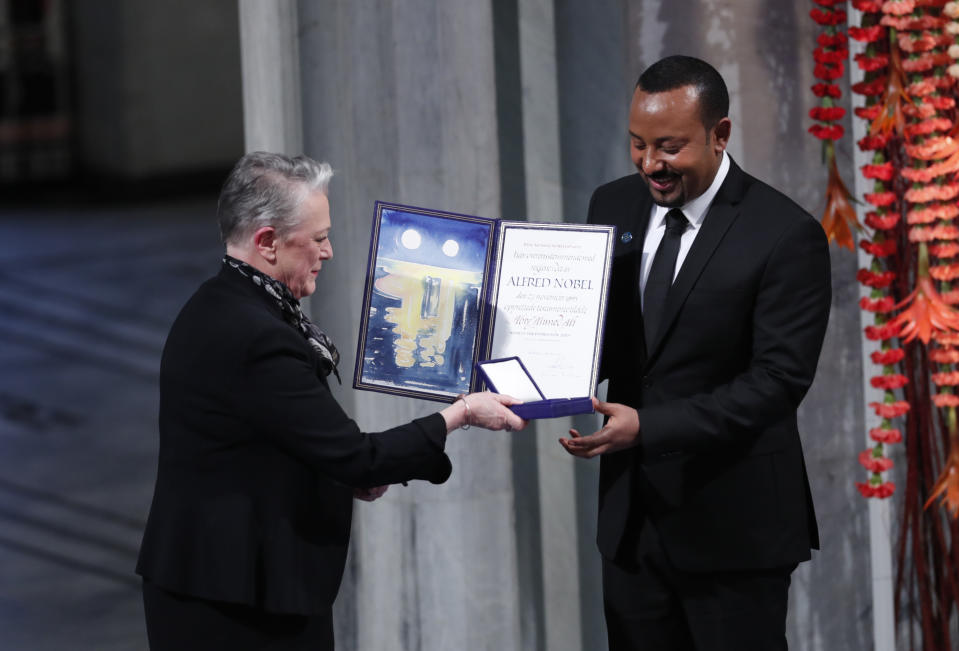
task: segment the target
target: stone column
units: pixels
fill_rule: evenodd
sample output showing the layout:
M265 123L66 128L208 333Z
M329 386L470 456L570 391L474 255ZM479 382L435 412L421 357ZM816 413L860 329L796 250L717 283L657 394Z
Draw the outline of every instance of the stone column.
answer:
M536 465L538 525L536 536L540 574L541 588L532 593L542 601L537 613L542 630L536 647L555 651L575 651L582 648L578 531L575 492L576 460L565 452L556 440L573 426L573 419L567 417L534 423ZM522 117L523 155L526 207L525 214L528 220L554 222L581 221L577 219L565 219L563 204L554 8L552 0L519 0L517 16L521 90L520 112ZM523 604L524 611L530 610L533 604Z
M628 153L627 115L635 74L628 64L626 11L621 0L598 0L588 3L572 0L555 0L554 5L559 153L563 221L585 222L590 196L597 186L633 172ZM576 514L575 529L578 565L580 648L601 651L606 648L606 630L603 609L600 556L596 546L599 459L576 460L573 465ZM593 432L601 422L595 415L574 417L572 424L582 432ZM606 395L604 382L597 391L601 399ZM551 496L542 499L544 513L548 508ZM565 535L572 538L574 531L570 530ZM537 182L530 178L531 188Z
M317 322L341 344L345 384L337 393L342 405L366 430L379 430L443 407L439 404L350 390L374 201L380 199L485 216L499 216L500 190L491 4L461 0L439 3L423 0L388 3L360 3L344 0L319 3L305 1L299 3L300 45L305 151L315 158L329 160L338 172L331 185L334 258L321 275L313 312ZM452 432L447 448L455 467L449 483L439 487L418 482L392 487L386 497L373 504L359 504L355 512L352 556L336 608L338 649L520 649L515 519L530 516L513 512L511 434L476 430Z
M301 107L298 21L296 0L275 0L268 2L257 0L239 0L239 17L245 152L264 151L294 155L303 153L303 131ZM312 297L304 297L300 302L303 309L309 313Z
M268 2L257 0L239 0L239 7L245 151L267 151L296 155L302 151L302 127L300 87L297 8L295 0L275 0Z

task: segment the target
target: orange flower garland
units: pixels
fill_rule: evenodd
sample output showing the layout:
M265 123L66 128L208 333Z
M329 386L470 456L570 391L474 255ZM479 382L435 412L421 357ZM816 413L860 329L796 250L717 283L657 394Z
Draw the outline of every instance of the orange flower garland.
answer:
M946 508L955 518L959 518L959 427L957 421L956 409L959 405L959 396L955 395L955 386L959 385L959 371L955 371L959 353L953 346L953 342L943 342L943 347L930 351L930 359L939 364L940 372L933 374L932 379L939 388L939 393L932 397L936 405L945 409L949 450L941 472L931 490L931 494L924 506L927 510L935 501L940 496ZM954 242L945 242L933 253L944 260L930 268L930 274L945 285L944 289L948 292L952 289L949 283L959 277L959 246ZM943 8L943 15L951 19L945 23L943 37L949 41L943 45L949 45L948 56L950 65L947 71L950 78L959 78L959 64L953 62L959 58L959 14L959 2L948 2Z
M885 474L895 470L888 446L904 443L902 510L897 550L896 611L909 627L910 645L919 631L922 651L955 648L954 615L959 599L959 378L959 312L951 306L959 305L959 115L959 0L848 0L861 14L860 24L848 27L848 37L865 45L852 59L863 79L850 84L853 92L865 97L864 105L852 108L855 116L867 124L867 133L856 144L872 158L860 170L871 186L863 198L869 205L862 222L873 231L869 239L860 238L859 247L873 258L856 276L867 289L858 305L873 315L872 323L864 328L865 338L880 345L869 357L882 370L869 381L884 397L870 404L880 422L869 424L868 446L857 458L869 478L855 485L865 498L887 498L898 488ZM831 121L842 113L823 109L835 107L839 94L829 95L836 78L831 76L813 89L832 99L810 113L820 121L813 133L821 137L834 134ZM812 15L827 31L841 24L838 1L813 0L819 7ZM839 60L821 51L816 58L817 71ZM902 617L903 602L912 614Z
M866 339L882 343L869 357L883 369L869 384L884 391L883 401L870 403L881 423L869 429L870 447L860 452L858 460L869 474L868 482L855 482L863 497L886 498L897 488L883 476L894 467L886 446L906 443L902 517L897 556L896 609L904 598L916 614L910 621L921 631L923 651L954 648L950 626L959 597L959 447L956 409L959 405L959 313L950 306L959 304L959 209L959 129L956 125L956 81L959 76L959 22L959 0L947 4L945 0L849 0L862 13L861 25L849 28L849 37L865 44L865 51L853 58L865 77L851 88L867 98L864 106L854 108L855 116L868 122L868 134L857 142L862 150L873 152L870 163L862 167L863 176L874 183L865 199L873 208L863 220L875 232L871 240L859 244L874 259L857 277L871 292L860 300L860 308L874 313L874 323L865 328ZM929 511L939 499L946 509ZM904 428L893 426L895 419L903 419ZM944 526L943 517L951 517L950 527ZM898 338L902 347L893 347L891 342Z

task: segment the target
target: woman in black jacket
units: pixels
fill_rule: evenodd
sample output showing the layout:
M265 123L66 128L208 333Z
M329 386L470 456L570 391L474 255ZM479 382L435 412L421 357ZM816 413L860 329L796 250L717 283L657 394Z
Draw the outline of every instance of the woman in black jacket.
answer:
M340 359L330 339L300 310L299 299L312 293L323 262L332 258L330 210L326 192L332 169L311 159L258 152L244 156L232 170L221 192L217 216L227 253L218 275L204 283L183 308L172 327L163 352L160 379L160 450L156 488L136 570L142 577L150 649L333 649L331 607L341 580L349 538L353 498L377 499L389 484L416 478L442 484L452 472L444 447L448 432L471 424L490 429L521 429L526 423L508 409L512 398L486 392L463 396L441 411L380 433L364 433L342 410L329 390L327 378Z

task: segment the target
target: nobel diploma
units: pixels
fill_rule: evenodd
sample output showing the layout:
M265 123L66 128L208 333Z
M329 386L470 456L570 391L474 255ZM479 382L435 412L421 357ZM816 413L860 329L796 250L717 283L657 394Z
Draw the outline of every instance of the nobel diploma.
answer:
M595 392L599 342L605 305L612 233L609 229L595 230L582 226L566 224L527 224L520 222L504 222L500 227L498 271L492 302L495 307L490 358L519 357L546 397L550 399L589 396Z

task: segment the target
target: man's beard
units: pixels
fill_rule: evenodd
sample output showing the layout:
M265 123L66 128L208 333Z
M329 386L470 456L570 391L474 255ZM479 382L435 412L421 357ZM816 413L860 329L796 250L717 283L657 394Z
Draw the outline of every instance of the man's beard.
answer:
M652 187L651 180L660 183L672 181L673 185L668 193L673 194L677 189L681 190L682 179L680 175L667 173L668 174L655 175L646 177L647 183L654 201L657 205L668 208L674 208L681 207L685 202L684 192L680 191L675 198L667 201L657 199L657 193L662 197L662 192Z

